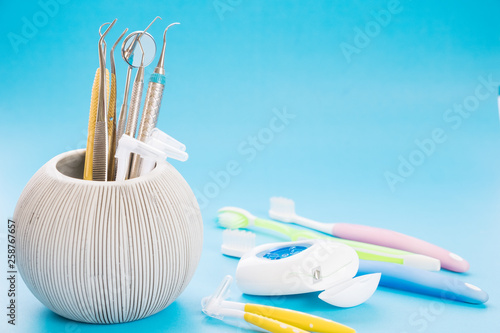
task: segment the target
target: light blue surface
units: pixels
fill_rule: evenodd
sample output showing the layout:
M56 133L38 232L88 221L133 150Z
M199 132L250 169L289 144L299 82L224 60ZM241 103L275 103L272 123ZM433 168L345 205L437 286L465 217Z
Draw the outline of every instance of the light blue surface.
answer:
M5 314L0 315L0 331L16 332L233 332L236 328L202 315L199 300L213 292L225 274L234 274L237 261L220 255L221 232L213 222L216 210L224 205L237 205L266 217L269 196L280 195L295 199L299 213L318 220L355 222L392 229L431 241L465 257L471 264L470 272L461 275L443 272L479 286L490 293L490 301L484 306L473 306L380 288L367 303L352 309L337 309L310 295L275 298L243 296L233 285L231 298L295 309L334 319L364 332L410 333L431 332L499 331L498 288L500 241L500 135L496 97L500 76L500 4L496 1L473 2L401 0L398 7L389 1L246 1L242 0L166 1L68 1L46 16L39 2L3 1L0 5L1 32L0 102L2 143L0 219L12 217L15 204L25 184L40 166L60 152L85 147L90 94L98 59L97 55L98 27L104 22L119 18L108 39L113 41L127 26L131 31L143 29L157 14L164 18L149 29L159 42L165 25L178 20L181 24L168 31L166 89L158 127L187 145L190 158L186 163L173 162L199 196L204 220L204 250L197 273L184 293L167 309L145 320L107 327L70 322L46 309L21 282L18 286L18 326L7 326ZM397 174L401 157L422 165L401 167L404 182L398 182L392 190L386 179L386 172ZM118 96L121 105L126 67L117 52ZM275 115L285 110L295 117L284 124ZM384 26L376 24L374 13L390 9L394 14L379 17ZM1 307L5 313L7 285L2 278ZM23 27L34 18L40 27L23 33ZM419 151L415 141L427 142L428 156ZM454 105L465 105L471 112L457 113ZM13 33L24 38L16 47L11 41ZM363 38L358 31L368 28L371 37ZM2 262L6 263L5 242L2 238ZM495 83L485 88L482 82L491 77ZM273 240L259 234L258 243ZM433 137L437 143L431 150L428 139ZM219 186L211 179L219 172ZM220 176L229 167L230 177Z

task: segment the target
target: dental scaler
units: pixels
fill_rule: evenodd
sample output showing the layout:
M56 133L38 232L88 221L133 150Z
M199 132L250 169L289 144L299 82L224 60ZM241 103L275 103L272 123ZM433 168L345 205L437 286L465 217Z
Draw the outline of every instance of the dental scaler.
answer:
M146 97L137 139L143 142L147 140L153 130L156 126L166 80L164 64L166 44L166 35L169 28L174 25L181 24L177 22L168 25L164 32L162 49L158 63L149 81ZM139 177L141 164L140 156L134 154L131 166L130 176L129 178Z

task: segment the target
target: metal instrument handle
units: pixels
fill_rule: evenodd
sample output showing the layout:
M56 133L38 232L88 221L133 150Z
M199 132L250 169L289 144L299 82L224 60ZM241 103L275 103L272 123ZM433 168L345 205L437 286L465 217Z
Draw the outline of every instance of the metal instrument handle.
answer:
M134 81L132 92L126 127L125 134L126 134L134 138L136 133L141 101L142 94L144 82L142 81Z
M161 105L164 87L164 84L150 81L148 87L143 111L137 139L141 141L145 142L153 130L156 126ZM140 156L134 154L132 161L130 174L130 178L135 178L140 176Z

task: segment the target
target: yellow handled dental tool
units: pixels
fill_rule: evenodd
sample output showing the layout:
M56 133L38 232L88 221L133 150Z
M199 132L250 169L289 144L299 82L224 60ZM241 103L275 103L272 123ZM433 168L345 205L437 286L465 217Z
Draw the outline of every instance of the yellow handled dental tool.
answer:
M305 333L310 332L277 320L256 314L232 309L222 309L221 311L227 316L244 319L247 322L253 325L261 328L273 333Z
M92 169L92 179L96 181L107 181L109 148L107 125L107 96L105 87L106 81L106 45L104 39L107 34L117 21L116 18L108 27L99 40L99 59L100 69L99 92L97 111L95 128L93 154Z
M221 320L226 316L228 317L241 318L252 324L272 332L305 332L309 331L325 333L355 333L354 329L327 319L304 313L292 310L256 304L247 304L225 300L229 291L232 280L231 276L227 275L223 280L214 294L202 300L202 310L207 315Z
M96 124L99 96L101 72L101 67L97 68L92 88L90 110L89 117L88 132L85 161L84 167L84 171L83 180L92 180L93 166L93 162L94 144ZM106 68L106 86L106 94L110 93L109 92L109 73ZM110 23L104 23L99 29L100 36L102 36L101 32L101 28L106 25L110 25Z
M281 308L263 305L246 303L248 304L229 301L222 301L222 307L234 309L270 318L296 327L300 329L313 331L314 332L323 332L354 333L355 330L339 323L320 317L297 311Z

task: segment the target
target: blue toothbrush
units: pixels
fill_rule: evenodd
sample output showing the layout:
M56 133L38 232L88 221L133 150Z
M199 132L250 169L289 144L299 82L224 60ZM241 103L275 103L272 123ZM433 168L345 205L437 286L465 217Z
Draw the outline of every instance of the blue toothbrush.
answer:
M377 272L382 273L379 285L392 288L457 301L475 304L479 304L487 302L489 298L488 294L480 288L455 278L450 277L437 273L427 271L416 268L391 263L375 261L360 260L359 264L358 275L370 274Z

